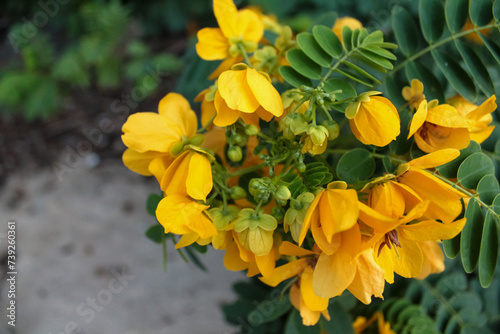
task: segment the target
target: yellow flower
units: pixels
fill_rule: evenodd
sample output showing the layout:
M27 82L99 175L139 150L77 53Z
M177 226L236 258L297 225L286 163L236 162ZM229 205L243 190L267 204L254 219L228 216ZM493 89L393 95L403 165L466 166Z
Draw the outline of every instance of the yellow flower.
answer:
M277 227L277 222L275 218L268 214L264 214L262 209L256 213L254 209L246 208L240 211L237 218L234 222L233 230L237 233L239 242L248 250L258 256L262 256L267 254L271 251L273 244L273 235L274 231Z
M346 116L349 120L350 127L353 133L359 141L366 145L386 146L398 136L400 132L400 120L399 115L394 105L387 98L376 96L370 96L375 92L370 92L360 95L360 100L349 105L346 111Z
M338 245L333 238L340 232L346 231L350 229L356 224L359 210L357 192L353 189L347 189L347 184L344 182L337 181L329 184L326 190L321 191L312 202L307 212L304 220L299 238L299 245L302 244L309 229L311 229L313 238L322 251L328 254L334 253Z
M377 254L376 261L384 270L386 280L390 283L394 283L394 272L404 277L410 278L418 276L422 271L422 267L424 260L423 253L420 247L420 242L450 239L457 235L462 229L465 223L465 218L459 220L451 223L444 224L434 220L428 220L415 222L415 220L422 217L430 202L426 201L417 205L406 215L395 219L384 215L361 203L359 216L361 221L373 229L373 235L368 240L364 242L362 250L372 247Z
M456 108L458 112L466 118L475 122L473 126L468 128L470 137L470 139L476 141L477 143L481 143L489 137L493 131L495 127L490 125L493 119L491 113L495 111L497 107L496 100L496 96L494 95L489 98L479 106L476 105L466 100L461 96L457 95L447 100L447 103Z
M409 139L413 134L416 143L421 150L428 153L447 148L462 149L467 147L470 141L469 128L474 126L475 122L459 113L457 109L448 104L437 105L429 108L426 100L423 100L421 103L410 124Z
M303 222L307 213L308 209L310 205L314 199L314 194L306 192L298 196L296 200L292 200L289 208L286 212L284 218L284 222L283 226L286 234L290 230L292 237L294 241L298 242Z
M202 126L206 126L216 115L216 111L214 102L215 94L217 90L217 82L212 86L202 91L195 97L194 102L201 102L201 122ZM209 130L214 126L211 123L208 127Z
M213 8L215 16L220 28L204 28L198 31L198 42L196 45L197 54L203 59L208 60L216 60L225 59L229 57L236 57L242 54L242 48L246 52L253 52L257 47L259 42L263 36L264 26L262 21L256 13L249 9L237 10L232 0L214 0Z
M315 155L322 154L326 150L329 134L328 130L322 125L312 125L312 124L307 127L306 132L304 136L304 144L301 151L303 153L309 152L310 154Z
M417 109L422 101L425 99L425 95L423 94L424 88L423 83L416 79L411 80L411 87L409 86L404 87L402 91L403 98L407 101L411 109Z
M315 325L322 314L328 321L330 318L328 312L328 307L329 299L320 297L315 294L313 287L313 266L316 261L318 253L301 248L289 242L285 241L280 246L279 251L280 255L300 257L297 259L274 269L271 275L259 279L266 284L275 287L281 282L295 276L299 278L290 290L290 299L294 307L300 312L304 325L309 326Z
M172 150L177 150L179 145L185 145L192 143L197 145L201 144L203 137L196 134L197 126L197 120L196 115L185 98L179 94L173 93L168 93L160 102L158 108L158 113L148 112L142 112L131 115L122 127L123 134L121 139L128 148L123 155L123 161L126 166L133 171L145 176L154 175L160 183L164 173L170 164L174 159L174 155L170 154Z
M423 260L421 272L415 277L418 279L424 279L431 274L443 272L445 268L444 261L444 256L443 252L440 247L436 241L424 241L418 242L421 252L422 250Z
M462 211L462 204L460 199L466 197L465 195L429 172L424 169L432 168L443 165L459 156L460 152L455 149L443 149L420 157L398 167L397 178L398 182L405 185L411 189L424 201L429 200L429 204L424 216L426 219L436 219L446 223L453 222Z
M214 100L217 116L214 120L215 125L223 127L231 125L237 121L240 116L247 124L252 124L258 126L259 118L269 121L275 116L281 116L283 113L283 105L280 95L271 83L269 78L265 73L259 72L242 64L234 65L232 70L226 71L221 74L218 80L218 90L215 95L215 100Z
M205 201L207 196L212 189L213 185L211 165L210 161L206 154L191 150L187 150L175 159L167 169L161 181L160 187L165 193L165 195L179 194L185 196L189 196L195 199Z
M177 194L173 194L165 197L160 201L156 210L156 216L160 224L164 227L165 233L172 233L180 235L187 235L191 242L183 241L182 247L199 239L205 239L217 235L217 231L212 222L204 212L209 206L200 204L188 197Z
M390 323L386 323L383 316L383 313L379 312L375 312L371 318L367 320L366 317L358 316L353 324L355 334L360 334L372 324L377 320L378 334L396 334L390 327Z
M349 27L351 30L360 29L360 31L363 27L362 23L358 20L354 18L350 17L341 17L336 20L332 30L342 42L342 31L344 27L345 26Z

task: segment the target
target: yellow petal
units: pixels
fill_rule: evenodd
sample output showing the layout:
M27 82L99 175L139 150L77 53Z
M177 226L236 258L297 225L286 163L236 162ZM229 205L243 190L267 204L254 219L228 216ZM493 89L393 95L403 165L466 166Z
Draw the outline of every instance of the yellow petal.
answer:
M214 105L217 113L217 115L213 122L216 126L223 127L228 126L234 124L238 119L240 117L239 112L229 108L224 100L220 95L218 90L215 95L214 101Z
M265 76L255 70L256 69L248 68L246 79L251 90L256 99L265 110L278 117L283 114L283 106L280 94L277 91L271 83L267 79Z
M370 207L374 209L374 210L392 218L399 218L404 214L405 210L405 201L403 195L395 185L394 187L394 182L386 182L376 186L372 189L370 193L369 200Z
M474 125L474 122L462 116L457 110L457 109L447 104L442 104L429 109L428 109L426 121L431 123L445 127L454 128L467 128Z
M470 139L475 141L480 144L486 140L492 133L495 128L495 126L488 126L487 128L482 131L476 132L470 132Z
M237 63L241 63L243 61L243 57L242 56L238 56L236 57L229 57L223 60L215 70L210 74L209 79L209 80L213 80L217 79L220 75L222 73L228 70L230 70L233 65Z
M385 245L379 253L380 243L378 243L374 249L378 253L375 258L376 263L381 267L384 272L384 277L387 282L391 284L394 283L394 268L393 257L392 253L395 250L391 250Z
M409 139L424 123L426 119L427 115L427 101L423 100L420 104L417 111L416 112L413 116L412 120L411 120L409 132L407 139Z
M424 221L409 225L401 226L400 230L402 235L406 238L411 240L420 241L432 241L445 240L450 239L456 236L463 228L467 218L463 218L454 222L446 224L441 223L434 220L430 220Z
M191 108L188 101L181 95L176 93L169 93L160 100L158 109L160 115L167 118L169 124L177 126L180 132L179 137L183 135L190 137L196 134L197 126L197 120L195 112Z
M280 283L285 280L290 278L296 276L302 272L307 265L307 259L303 258L298 260L293 261L281 266L274 269L271 274L265 277L258 277L262 282L270 286L275 287Z
M181 237L175 246L176 249L182 248L190 245L200 239L200 237L196 232L193 232L186 234Z
M203 206L193 201L193 206L197 205L196 210L199 210L198 214L194 215L186 215L186 219L190 219L187 223L188 227L193 231L197 233L202 239L209 238L217 235L218 233L215 227L212 222L200 209L205 208L206 210L210 206Z
M299 238L299 243L298 241L299 246L302 244L312 223L313 214L317 209L319 202L324 191L323 189L314 199L310 206L309 207L302 225L302 227ZM316 215L315 219L319 218L319 215Z
M444 149L431 153L410 161L409 166L425 169L433 168L442 165L451 161L458 157L460 155L460 151L456 149L450 149Z
M439 126L432 126L432 124L427 123L426 130L427 137L426 142L432 147L432 151L443 149L452 148L459 150L465 148L469 145L470 139L470 135L468 129L464 128L446 128ZM417 141L417 145L421 145L419 141Z
M399 238L401 248L398 247L399 257L396 254L394 249L390 252L393 256L394 271L401 276L409 278L418 276L421 271L423 260L423 256L419 246L417 242L409 240L403 238Z
M357 271L353 280L348 289L355 297L365 304L370 304L372 295L376 297L383 298L383 294L385 283L384 272L374 260L374 254L372 248L363 252L357 260Z
M313 288L313 269L308 265L303 272L301 276L300 287L303 301L308 308L313 311L322 311L328 308L329 300L328 298L319 297L314 293Z
M253 113L258 108L260 104L254 96L247 82L246 76L247 70L230 70L224 72L219 76L218 85L218 91L226 103L229 108L235 110L247 113Z
M258 42L262 39L264 31L264 25L262 21L256 13L252 11L247 9L242 10L238 11L237 18L236 32L236 36L242 36L245 42L246 41Z
M352 229L342 233L342 243L336 252L331 255L324 253L321 254L316 265L313 277L313 284L314 292L317 296L325 298L331 298L340 295L352 282L356 273L356 264L353 252L358 252L360 241L360 234L358 226L356 224Z
M319 219L319 212L315 211L311 226L311 230L313 238L317 245L321 250L323 252L330 255L337 251L340 246L341 236L340 238L340 233L334 235L332 239L328 241L321 226L321 223Z
M490 114L491 113L497 109L496 99L496 95L493 95L484 102L478 107L472 111L468 113L466 117L472 120L478 121L486 115Z
M229 44L227 39L219 28L204 28L199 30L197 34L198 40L196 47L197 54L204 60L215 60L224 59L228 56Z
M254 230L249 230L248 235L248 241L250 246L250 250L257 256L262 256L267 254L271 251L273 244L273 231L268 231L264 230L258 227Z
M232 0L214 0L213 5L214 14L221 29L225 37L229 38L233 36L238 36L236 28L238 24L237 19L237 9L235 5Z
M242 260L240 256L239 255L240 253L238 247L235 242L231 242L228 246L225 253L224 260L224 264L226 269L233 271L240 271L248 268L248 263Z
M279 248L279 253L282 255L300 256L301 257L305 256L314 255L315 253L306 249L300 247L292 243L287 241L283 241Z
M148 112L140 112L129 116L122 128L123 133L122 140L126 146L140 152L152 151L163 152L168 152L171 145L178 140L178 135L170 126L167 122L168 120L156 113Z
M261 256L255 256L255 261L260 272L264 277L270 276L273 272L275 268L275 261L274 257L275 254L273 248L268 254Z
M385 233L393 229L399 225L399 220L396 218L389 217L371 208L363 203L359 202L358 204L359 208L359 219L364 223L371 227L377 232L381 233Z
M150 176L153 174L149 171L148 167L152 160L158 156L158 153L149 151L145 152L139 152L129 148L124 151L122 158L124 165L132 171L145 176Z
M307 307L304 302L302 298L300 301L300 313L302 320L303 325L306 326L313 326L317 324L321 315L321 312L312 310Z
M185 151L185 152L176 158L170 165L166 171L162 179L161 184L161 188L165 193L167 195L177 194L188 195L186 187L186 180L189 174L189 151Z
M324 192L319 204L320 208L320 215L321 227L328 242L331 242L333 235L340 232L350 229L357 221L359 212L358 203L358 199L356 191L352 189L346 190L339 190L331 189Z
M260 119L257 113L256 112L254 113L240 113L240 116L244 123L248 125L255 125L259 130L260 128L260 127L259 123ZM258 107L257 111L259 109Z
M418 243L423 255L424 260L422 265L422 269L420 273L416 278L419 279L425 279L428 275L436 273L440 273L444 271L445 267L444 262L444 255L442 251L437 242L431 241L426 241L424 242L420 242Z
M187 174L186 184L187 192L192 198L200 200L206 201L206 196L209 194L213 187L212 172L210 161L208 159L205 155L198 153L191 153L190 157L188 175Z
M169 166L174 160L174 158L169 154L170 155L165 155L156 158L151 161L148 167L149 171L154 175L160 185L164 175Z
M187 210L192 201L187 197L179 195L171 195L173 196L168 196L162 199L159 203L156 210L156 216L161 225L164 226L165 233L184 234L190 233L191 231L186 225L185 219L190 217L194 210Z

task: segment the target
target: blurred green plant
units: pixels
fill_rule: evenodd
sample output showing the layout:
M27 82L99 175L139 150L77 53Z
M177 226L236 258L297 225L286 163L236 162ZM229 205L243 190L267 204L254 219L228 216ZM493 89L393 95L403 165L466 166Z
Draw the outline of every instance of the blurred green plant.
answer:
M171 54L154 54L148 45L140 40L140 36L131 27L137 23L133 18L129 9L116 0L108 3L96 2L82 4L75 13L70 14L64 19L71 23L68 27L69 42L60 47L56 35L50 33L52 26L50 21L31 38L26 38L27 22L15 24L9 31L8 35L14 49L18 49L21 60L12 62L5 68L0 71L0 103L3 117L10 116L17 112L22 111L25 118L30 121L37 119L46 119L61 109L62 98L68 94L71 88L89 89L94 88L101 90L122 87L124 80L136 86L141 85L145 77L151 72L165 74L180 70L183 63L180 58ZM148 89L146 94L152 94L155 89ZM60 21L53 21L55 25Z

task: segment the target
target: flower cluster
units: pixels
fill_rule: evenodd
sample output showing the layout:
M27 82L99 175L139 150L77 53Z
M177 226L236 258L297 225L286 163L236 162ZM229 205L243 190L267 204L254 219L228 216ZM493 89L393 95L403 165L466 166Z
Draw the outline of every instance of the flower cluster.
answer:
M290 28L252 8L238 10L231 0L214 0L214 11L219 27L201 29L198 33L197 53L204 61L221 60L220 65L212 75L213 85L202 91L195 100L201 102L200 123L186 98L171 92L159 102L158 113L146 112L131 115L123 127L123 141L128 148L123 155L123 163L134 172L156 177L163 195L155 215L166 233L178 235L177 249L196 243L225 251L225 267L230 270L247 270L248 277L258 275L262 282L274 287L290 278L289 297L294 307L299 310L305 325L315 325L322 316L329 320L328 308L330 300L348 290L363 303L369 304L373 297L382 298L386 282L393 283L395 274L405 277L421 279L444 270L444 258L439 242L459 234L467 220L460 217L471 195L454 187L453 183L438 173L435 168L454 160L472 139L481 144L493 131L491 112L496 109L494 95L478 107L457 95L443 104L425 99L422 84L415 80L401 92L408 103L404 108L415 110L406 140L413 140L421 151L417 154L401 156L393 153L387 145L398 139L402 130L400 112L389 99L374 90L348 96L341 91L327 89L328 71L313 87L303 86L283 91L281 66L289 64L285 54L297 46ZM349 153L359 149L374 166L368 177L344 178L340 165L334 170L338 155ZM332 30L342 39L342 29L363 30L357 19L345 18L336 23ZM348 168L366 170L371 168L355 161ZM274 42L264 37L265 29L276 35ZM361 329L367 319L359 319L354 326ZM380 326L389 326L378 315Z

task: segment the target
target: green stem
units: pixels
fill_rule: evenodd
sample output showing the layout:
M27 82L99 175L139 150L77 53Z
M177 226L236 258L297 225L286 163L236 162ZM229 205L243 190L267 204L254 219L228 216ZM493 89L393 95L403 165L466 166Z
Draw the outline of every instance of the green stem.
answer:
M246 51L244 47L241 43L238 43L238 48L241 54L243 55L245 63L250 67L252 67L250 60Z
M421 279L420 283L428 289L431 293L443 306L450 315L456 320L460 327L462 327L465 325L464 321L460 315L460 314L456 312L456 311L446 298L439 293L439 291L426 281Z
M207 129L213 122L217 115L214 115L207 123L197 130L197 133L204 133Z
M263 164L256 165L242 169L236 171L232 173L229 173L229 177L239 176L253 172L261 169L267 165L265 163L261 163Z
M446 38L435 43L430 45L424 49L416 53L399 64L390 72L391 74L396 72L400 70L405 67L408 62L412 62L417 59L434 49L435 49L453 40L464 36L472 33L476 33L481 30L488 29L496 27L500 25L500 23L495 23L480 27L475 27L472 29L460 32L461 33L453 34ZM381 81L383 82L387 76Z
M167 253L166 242L166 238L165 233L162 233L161 236L162 249L163 259L163 269L165 273L167 269Z

